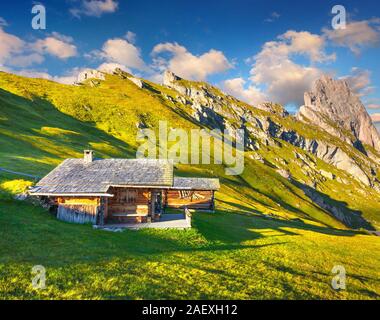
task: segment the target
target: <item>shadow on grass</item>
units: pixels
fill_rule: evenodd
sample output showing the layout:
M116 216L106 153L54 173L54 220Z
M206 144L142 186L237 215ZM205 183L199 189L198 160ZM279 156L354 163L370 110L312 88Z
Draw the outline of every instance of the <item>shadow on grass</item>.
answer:
M322 234L338 236L351 237L357 235L358 231L344 230L307 224L296 220L281 220L273 218L254 216L249 216L243 213L226 211L217 211L208 215L208 219L195 220L193 225L204 237L212 241L220 241L224 242L239 241L244 241L250 239L256 239L265 237L263 230L271 230L275 232L276 236L281 235L285 235L298 236L297 230L316 232ZM201 215L207 215L202 212ZM290 232L289 228L293 229Z
M311 199L311 201L320 207L330 215L334 218L340 221L345 225L350 228L356 229L363 228L367 230L377 230L368 221L363 218L361 211L348 208L348 204L345 202L336 200L321 192L307 185L294 180L291 182L297 187L304 191L305 195Z
M10 200L1 202L0 209L0 223L5 227L0 230L0 237L7 240L2 242L2 256L0 262L13 261L36 263L41 260L47 263L58 264L67 263L71 261L82 262L116 258L136 257L175 252L204 252L230 250L239 250L249 248L259 248L263 246L280 245L279 242L267 244L244 244L243 242L264 237L260 233L250 230L255 224L249 223L253 219L242 216L222 213L214 214L197 213L194 222L194 228L190 230L158 230L146 229L138 231L126 230L121 233L115 233L92 229L91 226L76 225L59 221L41 208L19 201ZM226 225L230 225L229 229Z
M95 150L98 156L110 157L135 157L133 150L127 143L97 128L95 123L88 121L84 122L60 111L50 101L34 96L28 99L0 89L0 101L3 105L1 110L0 127L5 133L0 139L2 147L0 153L3 162L9 163L10 169L17 169L24 168L23 172L40 175L48 172L53 166L45 163L46 158L64 158L74 152L81 153L90 146ZM57 133L53 134L45 133L40 130L44 127L58 129ZM43 142L48 140L48 146ZM105 149L96 145L103 145Z
M354 210L349 208L347 203L333 199L326 194L320 192L314 189L309 186L294 180L291 180L288 186L284 184L284 188L285 188L296 197L300 197L292 190L291 185L301 190L309 201L309 206L313 207L317 210L321 211L339 221L348 228L355 229L364 229L372 231L376 230L372 224L363 217L363 213L358 210ZM277 195L270 194L259 189L251 185L242 177L240 176L241 184L235 181L229 181L229 185L236 191L239 185L245 185L257 193L263 195L279 205L288 211L298 216L306 218L310 220L324 224L328 229L334 229L321 221L313 217L305 211L295 207L286 202ZM229 205L234 206L244 211L250 211L254 213L259 213L254 210L239 204L227 203ZM253 202L258 202L267 207L269 206L263 202L253 198L251 194L243 195ZM306 201L303 198L302 201Z
M251 215L255 214L263 216L263 213L260 211L252 208L248 206L243 205L238 203L228 201L220 199L217 199L218 203L225 204L235 209L229 211L232 213L238 213L242 214L247 213Z

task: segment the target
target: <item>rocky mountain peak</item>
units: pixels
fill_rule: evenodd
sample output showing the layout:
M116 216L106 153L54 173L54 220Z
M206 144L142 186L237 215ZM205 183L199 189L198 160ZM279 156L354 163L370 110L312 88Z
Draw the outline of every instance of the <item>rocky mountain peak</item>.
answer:
M337 80L325 75L316 81L313 86L311 91L304 94L304 106L301 107L297 115L298 119L304 121L308 120L330 133L351 144L363 152L363 143L371 146L380 151L380 136L360 99L350 88L348 83L344 80Z
M181 80L181 78L179 77L171 71L170 70L166 70L164 73L163 78L163 84L170 87L175 81Z

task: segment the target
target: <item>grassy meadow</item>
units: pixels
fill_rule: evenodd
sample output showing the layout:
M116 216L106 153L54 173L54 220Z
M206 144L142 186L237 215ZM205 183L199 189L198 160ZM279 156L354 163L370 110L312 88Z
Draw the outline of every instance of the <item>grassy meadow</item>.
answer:
M74 225L58 221L44 210L18 201L10 200L0 208L1 237L0 256L0 298L5 299L378 299L380 295L380 277L379 262L380 238L355 232L308 225L298 222L286 222L223 212L209 213L194 213L192 230L145 230L116 233L94 230L90 226ZM347 272L346 290L338 292L331 288L333 265L343 265ZM43 265L47 270L45 290L33 290L31 283L32 276L31 269L35 265Z

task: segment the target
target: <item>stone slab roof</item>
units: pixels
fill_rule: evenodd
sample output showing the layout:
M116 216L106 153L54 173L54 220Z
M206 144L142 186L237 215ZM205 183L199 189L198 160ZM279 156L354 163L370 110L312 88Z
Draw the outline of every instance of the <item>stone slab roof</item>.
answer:
M82 159L67 159L36 184L38 185L29 191L32 194L83 194L106 193L110 186L138 186L171 187L173 184L173 166L172 162L165 160L143 159L96 159L89 163L85 163Z
M174 177L174 181L172 189L193 190L217 190L220 188L219 179L211 178L190 178Z

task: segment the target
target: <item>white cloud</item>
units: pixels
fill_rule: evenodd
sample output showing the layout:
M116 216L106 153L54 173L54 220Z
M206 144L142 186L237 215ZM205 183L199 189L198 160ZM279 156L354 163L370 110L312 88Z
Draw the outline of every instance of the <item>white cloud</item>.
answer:
M370 115L373 122L380 122L380 113L375 113Z
M7 62L13 56L22 52L25 46L25 42L16 36L6 33L0 26L0 64L3 64Z
M33 64L38 64L44 62L44 57L40 54L34 51L31 44L24 41L18 37L14 35L10 34L6 32L0 27L0 65L6 66L17 67L25 67L29 66Z
M44 56L38 53L31 53L29 54L24 54L16 55L6 64L10 65L20 67L22 68L30 66L34 64L41 64L44 60Z
M34 64L41 64L44 60L44 54L48 53L56 56L60 58L66 58L75 54L76 54L76 47L70 43L74 40L72 38L54 32L47 38L38 40L35 42L27 42L11 34L7 33L0 27L0 70L7 72L16 74L27 77L47 79L64 83L72 83L74 78L73 70L61 77L57 76L57 77L52 76L45 71L37 70L32 68L27 69ZM56 41L51 41L53 39Z
M75 67L66 72L62 75L58 76L53 76L48 73L49 72L43 71L38 71L33 69L29 69L13 70L8 68L8 69L3 70L3 71L31 78L39 78L49 80L60 83L65 84L71 85L75 83L77 80L78 75L83 71L87 70L87 68L83 68ZM1 66L0 69L1 71Z
M158 84L162 84L163 82L163 73L161 72L156 72L154 73L150 73L152 74L148 75L147 79L153 82Z
M105 42L100 50L94 50L84 55L84 57L93 63L101 61L102 62L97 69L104 72L111 73L115 68L119 68L127 72L132 73L132 71L130 70L146 72L149 76L152 72L151 68L143 61L140 50L134 43L136 38L136 34L130 31L128 31L123 38L117 38L109 39Z
M169 69L180 76L192 80L205 80L210 75L222 72L232 68L232 65L224 55L223 52L212 49L202 55L196 56L191 53L184 47L176 43L160 43L153 48L152 54L154 58L154 62L155 68L161 71L165 69ZM163 53L168 53L172 56L168 59L158 56Z
M78 74L82 71L86 69L82 68L76 68L72 69L61 76L53 76L48 73L49 72L30 69L21 69L17 70L0 66L0 70L6 72L11 73L30 78L37 78L49 80L57 82L64 84L74 84L74 82L76 82Z
M30 78L38 78L50 80L53 78L46 72L42 71L37 71L32 69L30 70L27 69L23 70L13 71L12 73L22 76Z
M339 29L335 30L325 29L323 31L325 36L335 44L335 45L343 47L348 47L351 51L357 55L360 54L361 50L366 47L375 46L379 44L380 40L380 28L379 30L380 19L372 19L370 20L356 21L347 24L345 29Z
M373 110L376 109L380 109L380 98L371 97L371 98L366 97L364 100L367 109Z
M0 27L8 26L8 24L6 20L4 18L0 17Z
M125 36L125 37L129 43L134 44L135 44L136 38L136 34L134 32L128 31Z
M87 70L87 68L83 68L75 67L68 71L64 74L60 76L50 76L50 80L60 83L65 84L70 84L68 85L74 84L77 80L79 73L81 73L83 71Z
M45 71L40 71L32 69L17 69L19 70L13 69L8 67L0 66L0 71L4 71L5 72L14 74L30 78L39 78L43 79L52 80L53 77Z
M266 42L263 46L261 51L255 56L246 59L246 63L252 64L250 75L249 82L242 78L236 78L227 80L222 83L224 90L233 95L248 103L255 104L266 101L278 102L282 104L291 104L302 105L304 93L310 89L312 85L324 72L315 65L318 63L326 63L336 60L335 54L327 54L325 50L326 44L326 40L323 36L304 31L296 32L298 31L290 30L277 37L275 41ZM295 63L294 56L301 56L307 60L304 64Z
M47 53L51 55L55 56L61 59L66 59L77 55L77 50L76 45L72 44L73 38L54 32L51 36L49 36L44 39L36 40L35 47L38 52L43 53Z
M323 72L313 64L316 62L327 62L335 59L335 54L327 55L325 52L325 42L323 37L305 31L299 32L290 30L279 36L277 41L272 41L265 43L261 51L255 56L247 61L253 62L252 68L250 72L251 76L252 85L256 86L260 85L266 87L266 94L271 101L284 104L293 103L299 105L303 104L303 98L304 92L309 90L316 79L320 77ZM292 59L292 55L301 55L306 57L311 63L304 65L295 63Z
M350 87L356 94L360 96L360 97L365 96L373 92L374 88L371 84L371 73L369 70L365 70L358 68L355 67L351 69L351 74L347 76L342 77L342 79L346 80L348 83Z
M336 59L335 54L327 55L325 52L325 39L318 35L305 31L298 32L296 31L290 30L278 37L280 41L276 42L277 51L279 49L281 54L288 56L292 54L302 54L309 57L312 62L321 62L332 61Z
M264 21L269 23L273 22L278 19L279 19L281 15L280 14L276 12L272 12L269 17L264 20Z
M108 63L115 63L122 66L127 69L129 68L138 70L147 71L149 69L141 57L140 49L130 43L126 40L119 38L114 38L106 41L103 46L101 51L95 52L95 55L103 59Z
M60 33L56 32L52 32L51 36L57 39L62 41L63 42L70 43L74 42L74 39L70 36L64 35Z
M79 7L70 9L71 14L78 18L79 18L83 15L96 17L100 17L102 15L106 13L111 13L115 12L118 8L118 2L114 0L82 0Z
M131 70L127 68L123 65L116 63L102 63L97 69L100 71L108 73L112 73L116 68L118 68L129 73L131 73Z
M12 68L16 67L23 68L36 64L41 64L44 60L44 54L50 54L61 59L65 59L77 55L77 50L74 44L72 44L73 39L55 32L54 32L49 36L44 39L40 39L35 42L27 42L16 36L8 33L0 26L0 65L7 66Z
M255 105L267 101L266 95L258 88L251 84L246 88L246 81L242 78L234 78L226 80L222 83L223 90L231 95L236 97L243 101L252 105Z

